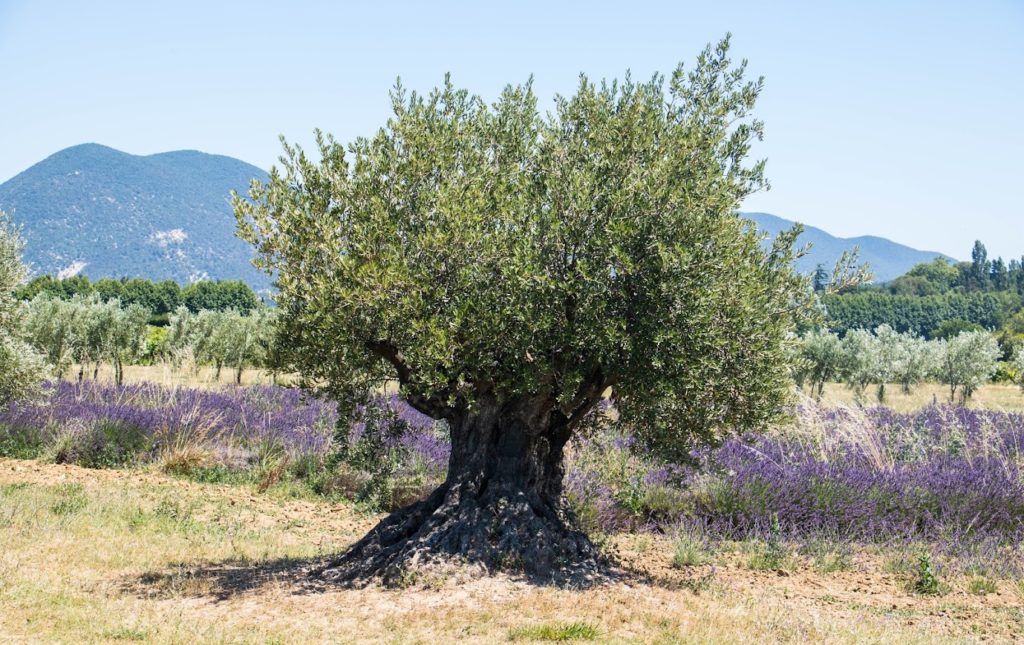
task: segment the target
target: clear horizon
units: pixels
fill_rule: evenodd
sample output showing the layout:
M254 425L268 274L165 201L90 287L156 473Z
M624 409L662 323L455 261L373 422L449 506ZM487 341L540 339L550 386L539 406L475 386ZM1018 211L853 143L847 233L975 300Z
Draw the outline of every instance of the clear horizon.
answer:
M726 9L706 6L524 3L514 8L401 3L355 8L308 2L296 8L261 2L213 6L190 1L156 8L111 1L97 6L0 0L0 71L9 99L0 106L0 183L65 147L94 141L135 155L189 149L231 156L268 170L280 152L278 133L309 148L317 126L344 141L374 132L389 116L388 90L399 75L409 89L429 90L450 70L456 83L491 100L504 84L522 82L532 74L544 109L556 93L572 93L580 71L594 79L622 77L627 68L639 79L670 71L680 59L689 65L703 46L732 31L734 58L749 58L751 75L765 75L766 88L755 114L767 124L766 139L753 156L767 158L772 190L752 196L741 207L803 222L840 237L875 236L965 260L975 239L983 240L993 258L1024 256L1024 216L1015 190L1024 174L1024 122L1014 117L1024 99L1024 5L1010 0L973 3L969 8L944 2L860 3L838 8L791 2L764 7L739 2Z

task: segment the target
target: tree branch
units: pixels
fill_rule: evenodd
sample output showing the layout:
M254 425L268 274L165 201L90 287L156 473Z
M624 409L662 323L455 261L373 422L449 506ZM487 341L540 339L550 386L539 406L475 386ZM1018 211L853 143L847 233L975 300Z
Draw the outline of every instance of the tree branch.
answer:
M399 383L403 389L403 394L407 403L420 412L434 419L448 419L453 411L446 402L447 390L428 396L414 390L414 374L401 352L391 341L369 341L365 343L368 350L390 363L396 371Z

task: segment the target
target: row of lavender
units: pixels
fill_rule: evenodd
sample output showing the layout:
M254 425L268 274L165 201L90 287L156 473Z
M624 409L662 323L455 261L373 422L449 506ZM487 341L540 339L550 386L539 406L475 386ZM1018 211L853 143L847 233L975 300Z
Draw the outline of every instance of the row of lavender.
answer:
M610 531L697 523L712 536L742 538L776 525L793 537L888 541L925 540L950 544L989 543L1002 545L1024 543L1024 415L935 405L911 414L897 414L888 409L824 409L808 403L800 405L793 424L758 436L736 439L695 456L698 466L664 465L646 453L625 430L612 423L571 447L566 489L581 522L591 530ZM293 475L315 481L318 491L347 490L331 485L332 477L358 481L364 490L395 492L405 481L416 480L404 490L420 494L444 477L448 448L443 429L395 398L381 399L342 443L335 428L336 413L332 404L303 396L299 390L271 387L234 388L218 390L169 389L154 385L115 386L64 382L51 386L44 403L14 405L0 412L0 455L49 457L94 466L119 465L132 461L155 461L179 448L201 446L214 456L219 468L244 470L266 465L268 455L292 464Z

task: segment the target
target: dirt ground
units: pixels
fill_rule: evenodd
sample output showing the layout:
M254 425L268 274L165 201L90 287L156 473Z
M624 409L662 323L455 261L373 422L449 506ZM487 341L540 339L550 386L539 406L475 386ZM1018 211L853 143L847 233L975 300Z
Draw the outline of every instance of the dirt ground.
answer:
M622 575L614 581L581 590L535 586L508 576L413 579L405 590L346 589L310 583L308 568L357 539L379 519L342 504L290 497L274 490L261 494L240 486L198 484L144 471L98 471L69 466L0 459L0 642L241 642L250 643L357 642L523 642L565 639L650 643L823 642L863 643L1011 642L1024 640L1024 594L1010 581L1000 581L989 594L970 593L965 581L952 580L942 596L921 596L908 591L902 574L885 572L881 553L856 552L847 570L825 573L800 560L783 572L751 570L742 551L717 555L712 564L674 568L672 540L667 535L633 534L609 537L605 548L621 563Z

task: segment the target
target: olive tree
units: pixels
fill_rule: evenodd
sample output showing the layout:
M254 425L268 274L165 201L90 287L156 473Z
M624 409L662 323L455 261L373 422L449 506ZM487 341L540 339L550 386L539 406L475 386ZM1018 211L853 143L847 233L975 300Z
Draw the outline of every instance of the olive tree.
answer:
M892 369L893 380L900 384L902 391L908 394L912 391L912 387L923 382L934 372L938 359L939 344L909 333L900 334L900 340Z
M825 384L840 377L843 363L842 343L835 333L824 330L813 330L806 333L800 340L798 355L794 362L797 366L794 376L797 384L802 386L803 382L810 382L810 393L818 400L822 397Z
M80 319L80 309L69 302L41 292L25 306L23 322L23 334L25 339L31 346L44 355L58 377L62 377L71 365L82 341Z
M244 369L263 365L272 341L273 310L261 306L247 315L234 311L227 312L222 321L226 338L226 364L234 369L235 383L240 385Z
M114 367L115 375L115 382L119 385L123 384L124 374L124 365L136 362L145 352L146 337L149 317L149 311L137 304L133 304L123 307L118 300L106 303L110 310L112 317L109 333L109 343L104 354Z
M874 334L868 330L854 329L846 333L841 342L842 363L841 372L844 380L853 391L857 400L861 400L868 385L878 381L879 354L879 344Z
M219 380L224 366L233 369L236 384L240 384L244 368L263 366L269 359L273 350L275 310L261 305L247 314L231 309L223 311L203 310L198 313L193 313L185 307L180 307L170 316L164 351L173 360L179 361L189 352L197 364L212 364L216 370L215 378Z
M28 396L35 392L47 375L47 366L43 357L29 346L22 338L22 321L24 313L22 304L14 298L13 293L16 287L20 286L26 277L26 269L21 260L23 243L17 230L4 212L0 210L0 405Z
M990 380L996 370L1001 353L997 340L992 334L982 331L962 332L951 339L939 341L938 359L936 367L936 378L950 387L950 402L955 401L958 389L960 393L959 399L960 403L965 403L979 386Z
M1023 391L1024 389L1024 344L1016 346L1014 354L1013 364L1016 374L1016 381L1020 386Z
M282 338L291 368L337 402L344 422L377 387L396 380L410 405L449 427L452 451L445 482L427 499L389 516L324 572L352 582L377 576L395 583L407 568L461 558L491 569L507 566L546 580L595 571L599 554L586 536L570 526L562 497L564 447L608 393L644 443L666 457L687 456L692 447L734 432L760 427L779 415L790 389L785 344L810 286L792 270L794 231L781 235L767 251L755 227L736 213L742 199L765 185L762 162L744 164L752 141L761 137L762 124L750 115L763 84L745 79L745 65L729 62L728 39L703 51L692 70L679 66L669 79L595 83L582 76L574 95L557 97L547 117L540 111L530 83L507 87L492 105L447 81L427 95L408 93L398 84L392 94L393 115L379 132L346 146L317 132L319 160L286 143L281 167L234 202L241 236L256 245L259 266L276 274Z

